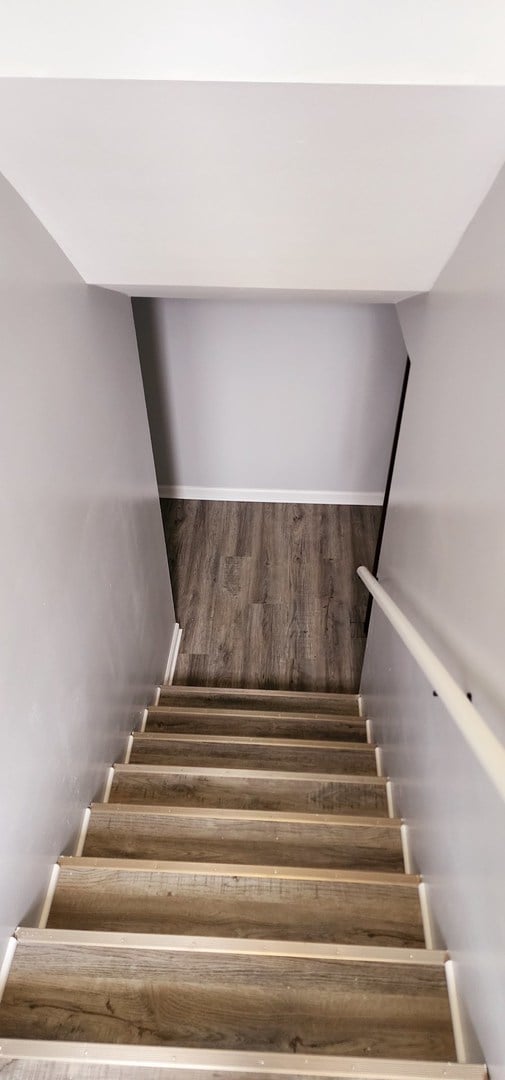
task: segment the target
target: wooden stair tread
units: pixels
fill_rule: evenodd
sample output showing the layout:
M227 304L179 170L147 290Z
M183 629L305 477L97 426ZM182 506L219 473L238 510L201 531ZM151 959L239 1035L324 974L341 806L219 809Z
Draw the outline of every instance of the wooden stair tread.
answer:
M270 867L146 861L132 865L131 861L69 858L60 860L60 872L48 923L49 927L143 932L233 936L313 941L386 945L424 946L424 939L418 893L418 877L394 874L372 874Z
M330 773L292 772L285 770L269 770L239 769L208 766L141 764L115 765L110 802L227 807L233 809L330 812L350 814L370 814L388 817L386 782L384 778L371 775L335 775Z
M130 757L130 763L194 764L238 768L266 768L290 771L334 771L339 774L352 773L372 775L376 774L375 749L367 744L338 741L241 736L157 732L153 733L134 733Z
M249 710L256 707L263 708L267 702L273 703L273 708L334 715L342 714L359 716L359 698L357 694L320 693L276 690L248 689L174 685L160 687L160 702L175 703L197 702L211 706L216 705L222 708L235 704L246 703Z
M63 931L21 930L0 1012L0 1030L5 1037L68 1039L252 1051L302 1052L317 1049L318 1053L386 1057L455 1060L455 1054L442 953L414 950L284 942Z
M241 1080L245 1077L260 1077L264 1080L329 1080L453 1080L488 1080L485 1066L444 1062L363 1057L308 1054L256 1053L244 1051L201 1050L176 1047L142 1046L72 1042L45 1040L4 1039L0 1048L0 1070L7 1080L115 1080L157 1080L221 1080Z
M388 818L295 813L221 808L108 803L93 805L83 852L86 856L159 859L235 863L250 863L315 867L345 867L399 871L404 870L399 822Z
M329 716L309 713L293 714L279 710L255 710L231 708L227 709L190 707L162 704L148 708L146 731L159 731L236 734L264 736L294 737L309 736L319 739L338 739L367 742L366 720L358 716Z

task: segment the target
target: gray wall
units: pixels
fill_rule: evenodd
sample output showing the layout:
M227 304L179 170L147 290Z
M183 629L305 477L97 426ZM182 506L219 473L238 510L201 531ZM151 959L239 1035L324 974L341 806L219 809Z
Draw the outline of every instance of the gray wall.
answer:
M52 862L74 839L86 804L103 786L106 767L125 746L125 736L164 673L174 622L174 617L142 384L129 301L124 297L84 285L70 263L12 188L0 177L0 317L2 345L0 376L0 459L2 463L1 586L0 619L2 674L0 685L1 748L0 763L0 955L8 935L19 921L34 915L46 889Z
M179 300L135 300L134 308L159 485L195 488L195 497L215 494L215 488L268 499L277 490L287 498L302 491L315 498L320 491L333 493L337 502L381 500L386 475L406 353L394 309L389 306L308 301L240 300Z
M505 418L505 170L499 177L430 295L400 304L400 320L413 363L379 576L451 669L494 730L505 740ZM457 959L459 978L493 1077L505 1076L505 810L457 733L453 723L382 616L375 611L368 643L362 684L377 739L386 746L386 763L393 777L399 806L409 821L416 860L429 881L434 910L446 942Z

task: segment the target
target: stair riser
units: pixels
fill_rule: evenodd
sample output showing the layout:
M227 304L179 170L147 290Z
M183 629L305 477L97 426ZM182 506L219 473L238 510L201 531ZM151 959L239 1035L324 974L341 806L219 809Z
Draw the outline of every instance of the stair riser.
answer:
M386 827L339 825L310 825L293 822L222 820L203 816L196 819L165 815L122 812L109 816L105 813L92 814L83 853L86 856L161 859L213 862L309 867L333 867L404 872L399 830Z
M424 943L417 886L279 879L274 876L253 877L209 874L92 869L62 869L48 923L49 927L62 928L237 937L422 947Z
M148 774L124 769L115 773L110 798L110 802L183 806L228 807L234 809L339 813L388 817L386 790L385 785L364 782L360 784L342 781L321 781L309 778L296 780L241 777L185 774L182 770L173 774Z
M170 688L162 687L160 694L160 703L186 707L190 705L206 708L233 709L237 708L284 711L298 714L308 713L323 715L351 715L359 716L359 707L357 695L299 693L246 690L227 690L223 688L199 688L174 686Z
M131 763L146 764L188 765L201 767L266 769L311 772L331 772L342 775L376 775L376 762L374 750L364 745L357 748L316 747L265 745L218 742L202 743L181 737L180 741L170 735L134 735L130 759Z
M366 742L367 738L365 721L356 717L343 717L339 719L310 717L284 717L277 714L260 714L256 717L249 712L240 713L211 711L186 710L179 712L175 709L161 708L151 708L148 713L146 731L157 732L190 733L216 735L243 735L260 737L303 738L324 740Z

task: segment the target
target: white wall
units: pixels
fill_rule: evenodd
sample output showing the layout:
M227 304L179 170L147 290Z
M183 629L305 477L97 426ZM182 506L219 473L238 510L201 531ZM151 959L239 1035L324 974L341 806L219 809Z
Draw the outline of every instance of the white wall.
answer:
M504 69L502 42L505 32L505 12L501 0L384 0L275 0L184 0L143 0L141 21L137 0L71 0L53 0L48 7L37 0L3 0L0 9L0 75L61 77L312 82L368 82L444 84L503 84Z
M132 295L198 296L204 291L262 290L393 301L430 289L505 161L505 87L476 87L123 80L0 79L0 167L88 283L115 287Z
M105 781L105 768L125 746L125 737L163 674L175 622L143 393L129 300L85 285L47 233L5 181L0 179L0 316L2 347L0 374L0 459L2 463L0 553L1 563L0 646L2 670L0 684L1 749L0 760L0 955L8 934L27 914L35 915L47 885L51 864L75 837L85 806Z
M431 294L399 305L400 320L413 362L379 576L452 670L495 731L505 740L505 423L505 174L503 170ZM493 1078L505 1077L505 810L456 732L451 720L381 615L375 612L365 658L363 688L377 737L386 747L387 766L394 778L400 808L410 822L416 860L429 881L434 910L446 941L458 961L459 978Z
M357 305L317 302L135 300L134 308L159 485L171 487L206 489L211 498L215 488L267 499L278 493L298 499L303 491L313 498L322 491L340 501L380 501L384 486L406 355L394 308L386 306Z

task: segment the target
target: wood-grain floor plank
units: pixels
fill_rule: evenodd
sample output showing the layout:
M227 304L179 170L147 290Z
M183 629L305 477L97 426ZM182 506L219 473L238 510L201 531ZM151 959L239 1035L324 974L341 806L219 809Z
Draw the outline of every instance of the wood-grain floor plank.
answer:
M56 1038L83 1041L280 1052L360 1055L441 1060L456 1060L443 967L442 963L414 964L407 958L393 962L295 955L283 951L206 951L189 938L187 948L91 945L51 942L49 930L43 943L19 941L0 1011L0 1029L7 1038Z
M288 713L336 716L341 715L359 715L359 703L357 694L285 691L243 688L235 686L222 687L183 685L162 686L160 693L160 704L180 706L196 705L201 708L233 709L240 708L283 711Z
M364 645L363 625L367 602L366 591L356 576L356 566L373 562L380 508L366 507L161 500L177 616L184 632L176 673L176 682L230 686L238 679L249 687L337 690L358 690Z
M278 939L417 947L425 945L416 879L406 881L399 875L353 875L334 872L282 873L282 868L251 868L246 872L235 866L224 866L219 874L213 865L168 864L136 866L108 861L106 865L85 859L63 860L47 927L58 928Z
M247 735L286 738L309 738L361 742L365 743L367 739L366 722L364 718L354 716L322 717L315 714L301 715L290 715L279 711L236 709L223 710L162 705L148 708L146 731L189 732L208 734Z
M404 872L399 823L389 819L291 813L109 803L93 805L83 853L87 856L237 863L317 868L345 868Z
M131 764L127 766L119 765L115 767L109 802L162 804L177 806L212 807L242 810L338 813L359 816L364 814L384 817L388 816L386 780L375 777L334 776L330 774L290 773L284 771L181 766Z
M363 775L377 775L375 752L373 747L363 743L349 743L308 739L257 738L245 736L162 733L134 733L130 759L130 763L207 766L221 768L265 769L295 772L307 772Z

